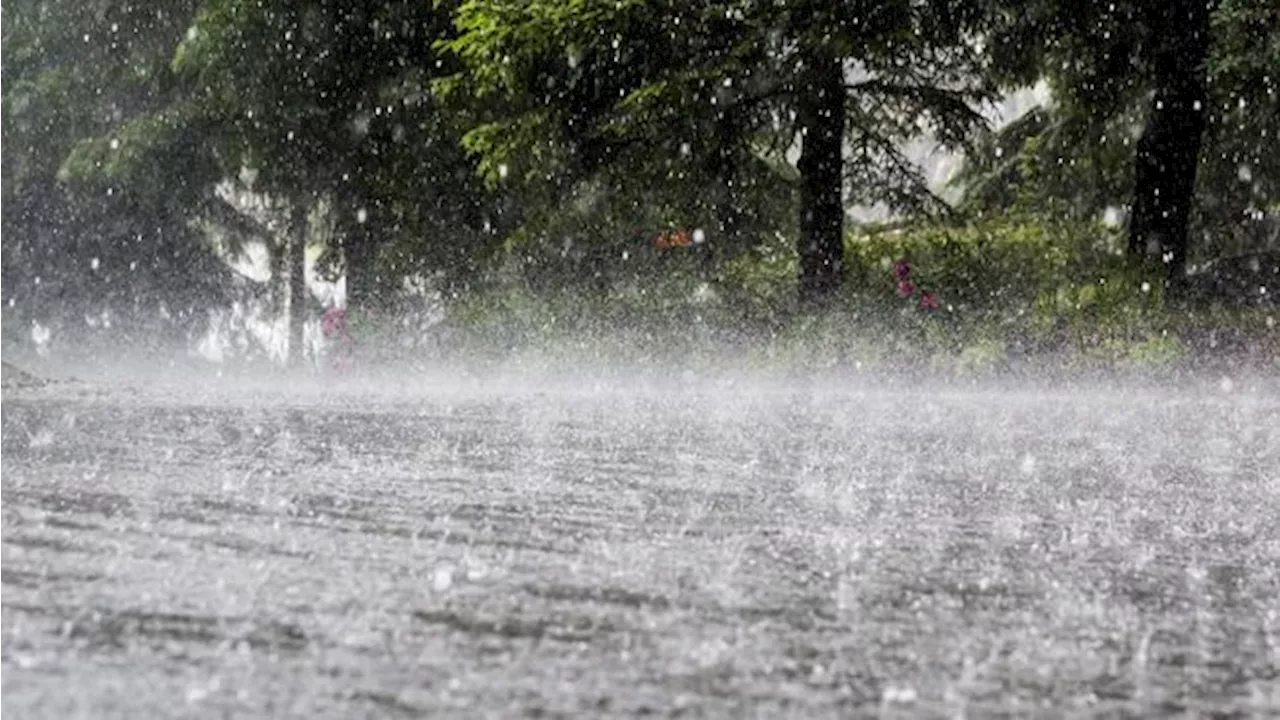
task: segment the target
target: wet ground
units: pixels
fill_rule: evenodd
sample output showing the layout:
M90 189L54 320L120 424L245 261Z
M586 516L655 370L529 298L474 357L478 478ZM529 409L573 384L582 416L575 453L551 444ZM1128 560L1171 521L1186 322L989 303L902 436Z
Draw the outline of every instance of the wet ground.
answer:
M3 400L3 710L14 718L556 716L851 717L1273 715L1280 713L1280 396L1265 384L1195 393L1161 390L877 390L857 385L716 383L698 386L565 383L539 392L518 381L488 384L471 378L462 390L404 382L342 392L220 388L204 382L106 390L73 383L6 387Z

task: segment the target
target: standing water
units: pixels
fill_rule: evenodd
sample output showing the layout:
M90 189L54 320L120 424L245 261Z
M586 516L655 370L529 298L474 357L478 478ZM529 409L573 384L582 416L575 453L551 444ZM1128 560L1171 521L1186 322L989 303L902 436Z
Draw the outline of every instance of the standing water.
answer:
M1201 392L1152 389L885 390L849 383L745 381L577 383L472 377L356 386L332 393L304 387L240 389L199 384L101 388L72 383L6 386L3 419L3 699L12 717L322 717L696 714L780 717L1033 715L1050 706L1070 715L1274 714L1280 703L1280 394L1244 385Z

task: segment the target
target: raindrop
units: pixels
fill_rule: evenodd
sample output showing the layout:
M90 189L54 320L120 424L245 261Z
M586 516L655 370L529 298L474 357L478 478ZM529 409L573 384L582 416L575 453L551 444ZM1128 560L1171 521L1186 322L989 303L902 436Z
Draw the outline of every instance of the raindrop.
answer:
M361 208L357 210L356 219L358 224L364 224L368 218L368 214L366 208Z
M883 690L882 701L885 705L902 704L910 704L916 702L918 696L914 688L908 686L898 687L890 685Z
M1025 453L1020 462L1020 471L1025 475L1032 475L1035 473L1037 465L1037 461L1035 457L1029 453Z
M47 344L52 338L52 330L42 325L37 321L33 321L32 325L31 338L37 346L42 346Z
M482 580L489 576L490 570L487 566L481 563L472 561L468 566L465 575L467 580L474 582Z
M55 439L54 433L49 428L43 428L34 433L28 433L28 447L33 449L47 447L53 444Z
M448 590L452 586L455 569L452 565L446 563L439 566L435 569L432 575L432 589L436 592L443 592Z

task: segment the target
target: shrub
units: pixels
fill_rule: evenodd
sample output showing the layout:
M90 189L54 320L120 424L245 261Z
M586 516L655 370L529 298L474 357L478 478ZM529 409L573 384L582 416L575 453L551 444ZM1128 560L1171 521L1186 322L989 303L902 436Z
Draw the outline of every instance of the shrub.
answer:
M703 269L691 263L659 265L602 290L532 288L516 280L494 284L485 292L458 300L449 315L464 342L457 346L486 357L530 350L547 355L563 353L690 367L712 362L728 347L735 359L756 365L801 364L811 367L913 368L935 372L981 374L1028 362L1087 367L1175 368L1195 353L1220 348L1261 358L1278 357L1276 321L1260 309L1200 313L1164 309L1161 281L1128 268L1119 231L1096 223L1035 221L1002 216L964 225L905 225L862 228L848 234L846 285L830 311L819 315L797 312L795 278L798 259L785 237L722 264L717 282L708 284Z
M890 305L902 296L899 262L910 265L910 281L917 291L908 296L920 304L927 298L935 298L945 327L934 338L961 351L973 345L1004 346L1007 352L1083 351L1111 341L1143 341L1160 328L1160 283L1127 268L1118 232L1097 223L1061 222L1041 223L1012 218L991 218L969 225L874 228L851 235L847 244L850 261L850 292L858 303L870 306ZM983 357L995 357L1001 353L985 352Z

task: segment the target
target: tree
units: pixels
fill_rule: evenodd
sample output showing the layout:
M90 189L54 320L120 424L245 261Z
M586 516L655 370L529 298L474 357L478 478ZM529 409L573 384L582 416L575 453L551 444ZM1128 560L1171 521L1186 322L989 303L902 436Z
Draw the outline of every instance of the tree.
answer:
M964 177L970 207L993 209L1030 201L1035 209L1092 217L1112 207L1129 209L1129 254L1139 263L1163 266L1176 295L1190 256L1227 250L1224 239L1238 236L1280 205L1280 164L1269 148L1280 129L1280 96L1274 69L1280 58L1280 6L1243 0L1162 3L1133 0L1104 4L1037 2L993 29L989 46L997 76L1008 88L1048 79L1054 103L1012 124L970 158Z
M1177 284L1184 278L1188 252L1188 235L1196 172L1208 109L1205 85L1211 6L1204 0L1177 0L1167 3L1146 2L1143 6L1154 36L1144 54L1150 70L1153 93L1147 120L1136 146L1133 199L1129 227L1129 253L1134 257L1157 255L1167 264L1170 282Z
M1280 65L1280 7L1274 3L1256 3L1245 0L1218 0L1211 18L1207 84L1209 111L1197 181L1194 222L1198 225L1200 245L1219 254L1261 249L1257 237L1280 218L1280 154L1274 151L1276 138L1280 136L1280 75L1274 69Z
M678 188L686 178L703 187L733 187L730 193L708 193L729 207L744 204L743 185L730 180L786 155L799 138L799 287L802 300L820 305L837 287L842 276L844 200L885 203L900 211L943 207L902 152L901 143L929 129L944 145L964 145L983 121L970 104L990 97L967 34L982 20L982 11L957 2L907 2L693 3L650 0L569 3L468 0L457 11L458 38L446 46L459 54L467 71L452 84L503 104L505 112L467 134L467 142L491 177L503 170L561 197L621 166L640 188L661 181Z
M196 136L161 125L137 126L155 137L143 148L132 133L118 133L122 125L166 107L174 95L167 57L194 13L193 3L171 2L162 7L102 2L17 2L4 5L3 198L3 280L6 328L40 323L64 330L54 337L105 333L138 341L157 334L183 340L201 332L210 309L231 301L237 284L190 220L204 205L211 166ZM98 169L123 169L146 154L151 172L126 182ZM100 139L100 153L89 150L93 139Z
M185 41L177 48L174 63L206 117L218 124L239 150L226 158L225 172L233 175L246 166L256 173L255 189L307 206L323 200L332 210L352 307L373 307L381 290L394 286L393 264L407 253L386 253L398 244L415 245L415 238L433 238L443 245L459 244L481 253L475 242L483 227L496 221L485 214L485 198L459 142L466 113L451 114L430 92L430 79L449 70L448 58L432 48L436 40L449 36L449 8L405 0L375 6L353 0L309 0L300 3L241 0L207 0ZM415 247L425 258L459 260L450 250ZM430 267L451 276L456 267Z

